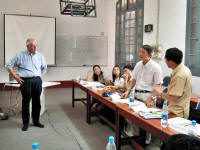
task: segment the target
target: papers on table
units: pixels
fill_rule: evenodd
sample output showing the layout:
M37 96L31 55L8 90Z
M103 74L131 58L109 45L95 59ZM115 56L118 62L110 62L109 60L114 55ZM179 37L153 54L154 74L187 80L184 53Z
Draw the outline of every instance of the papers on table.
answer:
M110 96L113 101L116 100L120 99L121 95L122 94L116 93L112 93Z
M161 110L156 108L151 108L145 107L147 106L143 103L144 104L137 105L132 107L131 110L132 108L135 112L139 112L139 115L144 118L147 119L154 119L161 118Z
M175 117L175 118L168 119L168 121L169 127L179 132L184 134L188 134L192 126L192 124L190 120L183 118L179 117ZM198 124L196 124L196 129L197 129L195 133L199 136L200 136L200 125Z
M150 108L146 107L146 106L143 102L136 100L134 100L133 106L130 108L136 112L139 112L139 115L144 118L147 119L161 118L161 110L156 108ZM129 104L129 100L128 98L126 99L115 98L118 96L115 97L114 95L112 99L115 102L126 103L124 104Z
M161 117L161 111L159 112L139 112L139 115L145 119L160 119Z
M103 90L104 86L104 85L99 82L89 82L82 80L80 80L80 84L86 87L92 87L92 89L96 91L99 90Z

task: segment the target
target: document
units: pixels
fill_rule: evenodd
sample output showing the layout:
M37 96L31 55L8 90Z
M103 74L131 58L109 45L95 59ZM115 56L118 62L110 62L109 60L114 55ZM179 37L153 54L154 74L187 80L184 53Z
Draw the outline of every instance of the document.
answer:
M175 117L175 118L168 119L168 121L169 127L179 132L184 134L188 134L192 125L192 121L184 118L179 117ZM200 135L200 126L197 122L196 126L196 130L197 128L196 133L199 137Z

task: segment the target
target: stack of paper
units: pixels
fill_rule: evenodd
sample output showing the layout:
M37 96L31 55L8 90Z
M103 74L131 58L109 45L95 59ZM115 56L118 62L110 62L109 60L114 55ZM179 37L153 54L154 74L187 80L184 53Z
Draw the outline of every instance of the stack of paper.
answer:
M86 87L92 87L92 89L96 90L94 91L99 90L103 90L104 86L104 85L99 82L89 82L82 80L80 80L80 84Z
M169 127L181 133L188 134L192 126L192 124L190 120L184 118L178 117L174 117L176 118L172 118L168 120ZM199 137L200 136L200 132L199 128L200 130L200 125L198 124L196 124L196 130L197 128L196 133Z
M161 112L139 112L139 115L145 119L160 119L161 117Z
M145 113L152 112L159 112L162 110L155 108L148 108L143 102L142 104L136 105L131 108L136 112L147 112Z

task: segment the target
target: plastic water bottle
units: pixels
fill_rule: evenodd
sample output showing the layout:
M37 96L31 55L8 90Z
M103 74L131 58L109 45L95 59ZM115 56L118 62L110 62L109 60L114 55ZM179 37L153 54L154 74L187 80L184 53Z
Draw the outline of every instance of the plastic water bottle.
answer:
M166 128L168 124L168 109L167 102L164 102L163 105L161 119L161 126L162 128Z
M114 142L114 138L115 137L111 136L109 137L109 141L106 147L106 150L116 150L116 146Z
M188 132L188 135L193 136L197 136L197 129L196 120L192 120L192 123Z
M39 146L37 142L33 142L35 143L32 143L32 150L39 150Z
M131 89L129 99L129 107L130 109L133 105L134 101L134 93L133 89Z

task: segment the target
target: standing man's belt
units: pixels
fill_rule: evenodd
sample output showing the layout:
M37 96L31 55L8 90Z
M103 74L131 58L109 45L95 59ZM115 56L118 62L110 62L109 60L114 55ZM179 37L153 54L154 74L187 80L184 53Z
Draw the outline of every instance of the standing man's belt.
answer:
M38 77L40 76L35 76L31 77L19 77L22 78L23 80L26 79L33 79Z
M151 91L143 90L135 90L136 93L151 93Z

